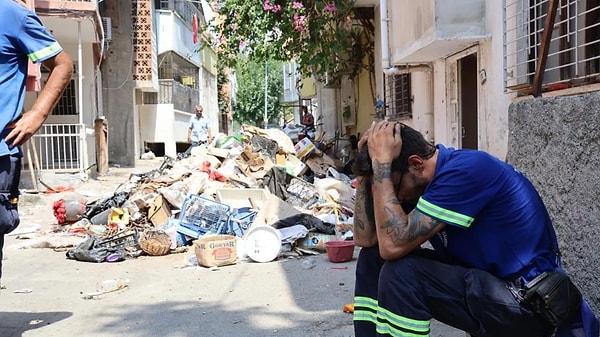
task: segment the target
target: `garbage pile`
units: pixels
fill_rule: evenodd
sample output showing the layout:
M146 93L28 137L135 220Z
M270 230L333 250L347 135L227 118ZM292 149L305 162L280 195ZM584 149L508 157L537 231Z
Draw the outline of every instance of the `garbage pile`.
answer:
M54 213L65 232L84 235L86 240L66 252L67 258L92 262L111 262L137 257L143 254L157 256L194 248L198 264L209 267L232 264L247 257L256 262L268 262L282 256L298 256L326 252L326 242L352 240L354 181L336 168L336 161L320 151L306 138L294 144L290 138L280 130L265 130L244 124L240 136L219 136L213 144L194 147L174 158L166 157L160 167L142 174L133 174L115 190L112 196L91 202L60 200L54 203Z

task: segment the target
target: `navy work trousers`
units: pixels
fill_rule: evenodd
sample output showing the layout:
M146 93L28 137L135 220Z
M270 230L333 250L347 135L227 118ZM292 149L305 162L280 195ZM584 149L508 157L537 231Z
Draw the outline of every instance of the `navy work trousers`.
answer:
M354 326L356 337L387 336L430 336L429 323L432 318L458 329L468 332L475 337L543 337L551 333L550 327L515 299L506 282L484 271L440 262L432 250L420 249L405 257L394 261L386 262L380 258L378 247L361 248L357 264L356 274Z
M21 156L6 155L0 157L0 279L2 275L2 265L4 241L5 235L14 230L19 224L19 218L16 200L19 195L19 191L18 187L20 178L21 166Z

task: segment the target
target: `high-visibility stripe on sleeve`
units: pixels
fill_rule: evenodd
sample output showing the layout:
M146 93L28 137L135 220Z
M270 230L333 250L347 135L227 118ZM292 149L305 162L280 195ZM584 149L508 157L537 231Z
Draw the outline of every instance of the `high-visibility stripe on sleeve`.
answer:
M56 54L57 52L62 50L62 48L58 42L54 42L54 43L47 47L37 51L29 54L28 56L31 61L35 63L46 58L50 55Z
M474 222L474 218L466 215L442 208L431 203L425 200L421 197L416 205L417 209L423 213L435 218L439 219L444 222L449 224L453 224L459 226L467 228Z

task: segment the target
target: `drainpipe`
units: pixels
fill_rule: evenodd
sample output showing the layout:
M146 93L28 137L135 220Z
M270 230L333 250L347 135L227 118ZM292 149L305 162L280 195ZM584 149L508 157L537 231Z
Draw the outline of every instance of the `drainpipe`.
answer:
M380 0L380 9L381 31L382 58L382 65L384 72L390 68L389 42L389 24L388 11L387 0Z
M77 66L78 88L78 109L80 130L81 146L81 157L79 161L80 165L80 173L85 175L85 170L88 166L87 150L86 133L86 126L84 125L83 116L83 66L82 39L81 18L78 22L78 62Z

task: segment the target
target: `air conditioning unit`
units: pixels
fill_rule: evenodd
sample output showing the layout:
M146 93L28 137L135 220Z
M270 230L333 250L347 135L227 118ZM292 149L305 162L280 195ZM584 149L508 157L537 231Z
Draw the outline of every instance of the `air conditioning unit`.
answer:
M112 41L112 31L111 18L109 17L102 17L102 24L104 33L105 41L105 42L109 42Z

